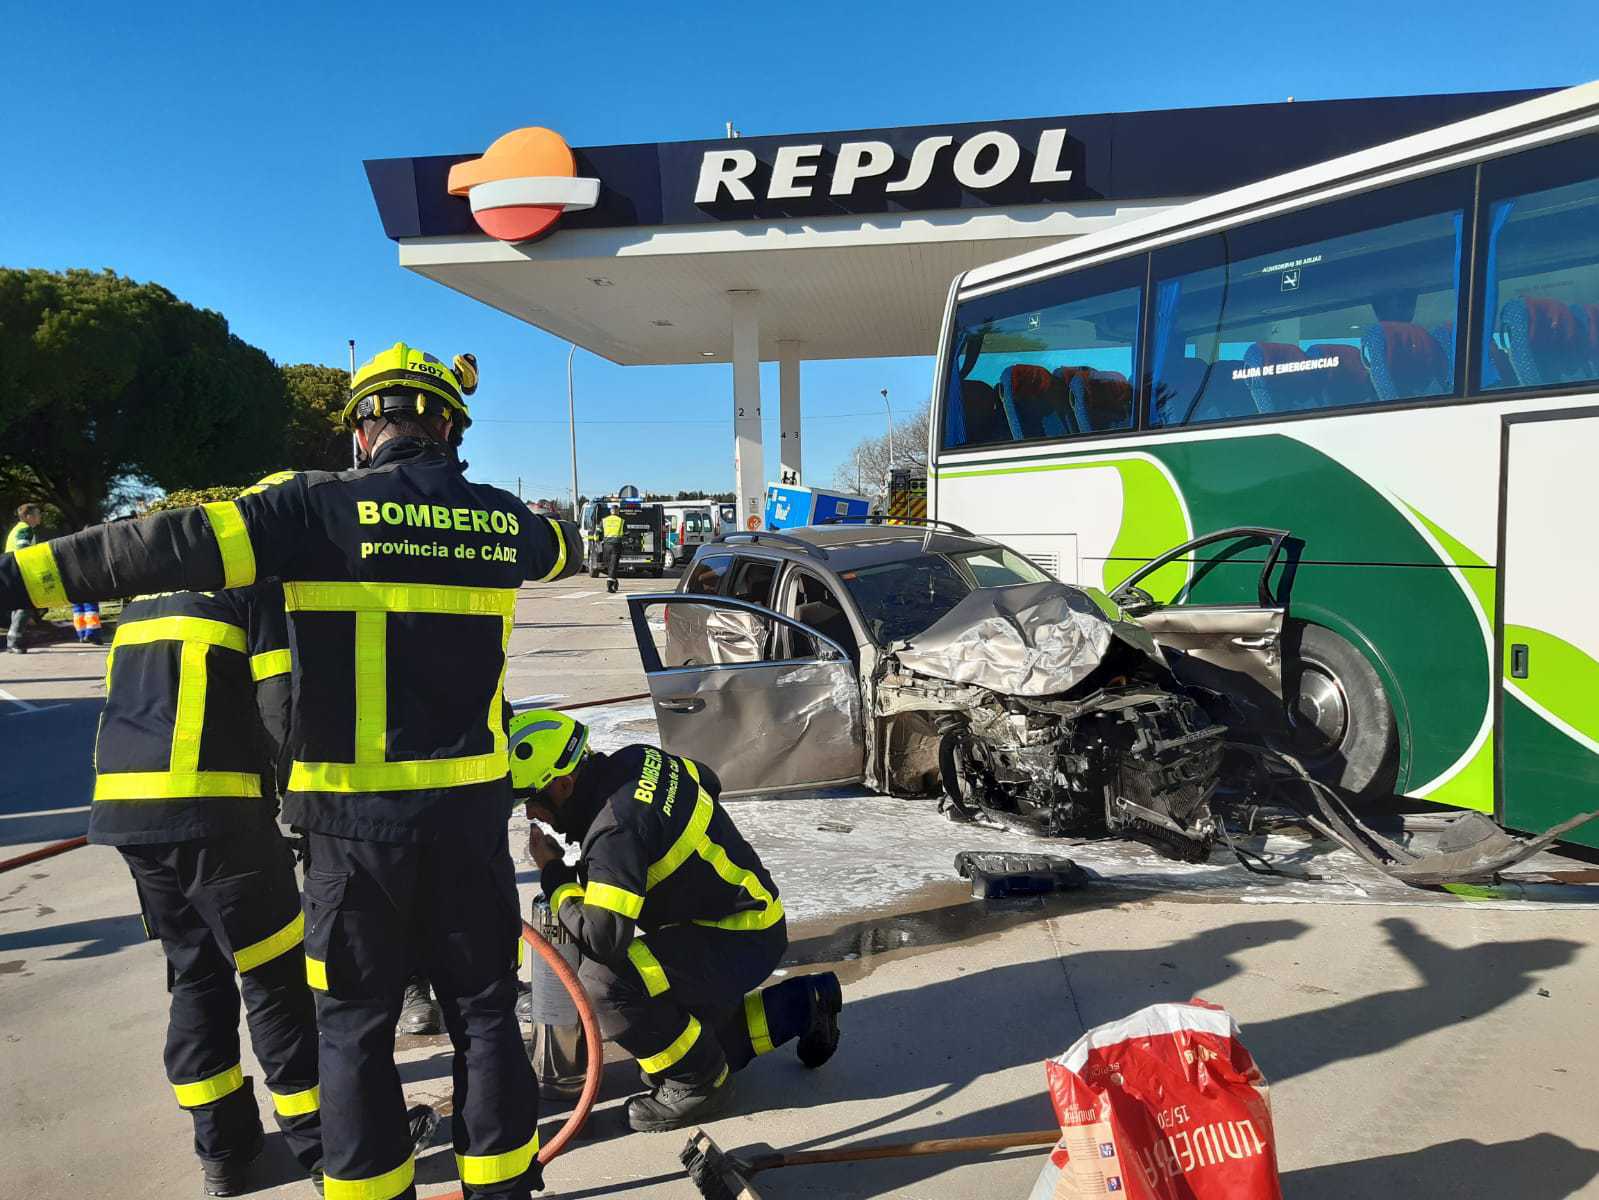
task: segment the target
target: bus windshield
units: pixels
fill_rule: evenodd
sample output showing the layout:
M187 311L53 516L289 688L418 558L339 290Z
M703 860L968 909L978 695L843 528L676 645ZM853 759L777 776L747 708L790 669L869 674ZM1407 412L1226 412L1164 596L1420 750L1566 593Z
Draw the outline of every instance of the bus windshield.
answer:
M1002 546L956 554L926 554L908 559L840 573L875 641L884 646L916 636L939 620L973 590L1047 581L1049 577L1018 554Z

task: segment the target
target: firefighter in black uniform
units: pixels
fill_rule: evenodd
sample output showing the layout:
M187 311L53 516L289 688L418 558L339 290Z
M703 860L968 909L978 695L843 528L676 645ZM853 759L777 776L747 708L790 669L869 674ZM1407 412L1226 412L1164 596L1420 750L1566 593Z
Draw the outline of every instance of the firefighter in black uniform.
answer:
M561 712L537 710L518 714L511 722L511 770L517 796L528 800L527 812L582 848L578 864L566 865L558 842L535 832L530 843L551 908L582 949L579 975L597 1008L602 1032L636 1057L652 1090L628 1101L627 1120L635 1131L670 1130L703 1118L726 1105L730 1073L797 1036L800 1062L815 1069L836 1050L842 994L833 972L792 977L762 989L788 944L778 887L717 800L721 785L710 768L650 746L632 745L608 755L588 752L586 727Z
M464 355L450 365L400 342L358 370L344 415L355 431L364 470L273 475L238 498L83 531L0 559L0 608L102 598L135 590L235 588L272 575L283 580L293 651L293 750L284 816L308 832L310 863L305 882L305 970L316 995L327 1200L414 1198L412 1147L392 1043L406 978L418 964L434 985L456 1053L455 1150L466 1193L525 1198L542 1183L537 1161L537 1090L513 1011L519 918L506 824L511 804L502 689L517 589L525 581L564 578L581 568L578 534L570 524L533 514L511 494L467 481L455 450L469 418L463 397L475 387L476 365Z
M275 743L262 719L271 720L281 738L290 657L280 589L259 586L210 594L186 592L135 599L123 609L108 662L106 702L96 742L96 779L88 841L119 848L134 878L147 935L161 940L167 960L170 1013L164 1062L179 1105L190 1112L207 1194L230 1197L247 1188L245 1170L264 1146L252 1081L242 1073L238 1024L242 989L254 1048L288 1146L313 1177L322 1168L316 1029L301 947L304 925L291 854L274 821Z

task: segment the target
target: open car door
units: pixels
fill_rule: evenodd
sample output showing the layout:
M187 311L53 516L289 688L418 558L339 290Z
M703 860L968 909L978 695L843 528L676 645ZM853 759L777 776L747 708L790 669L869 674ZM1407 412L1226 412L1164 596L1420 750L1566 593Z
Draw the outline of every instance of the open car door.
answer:
M1290 531L1258 527L1233 527L1208 534L1170 549L1133 573L1110 596L1165 649L1173 670L1183 683L1217 693L1240 709L1240 718L1257 729L1277 729L1285 720L1282 643L1285 609L1272 595L1271 579ZM1255 603L1209 604L1160 603L1137 585L1165 565L1186 558L1203 546L1229 543L1241 550L1257 542L1269 546L1258 577Z
M726 597L671 593L628 596L630 616L665 750L706 763L719 774L724 796L848 784L863 777L864 740L860 688L856 670L845 650L822 633L764 607ZM667 636L675 622L695 629L692 640ZM683 653L688 643L710 648L708 656Z

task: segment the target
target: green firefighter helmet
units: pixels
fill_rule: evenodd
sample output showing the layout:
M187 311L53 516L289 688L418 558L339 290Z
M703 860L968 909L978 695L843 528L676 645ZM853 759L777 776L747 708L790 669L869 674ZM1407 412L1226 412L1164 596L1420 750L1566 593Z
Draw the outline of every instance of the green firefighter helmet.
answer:
M464 397L475 392L479 376L474 355L458 355L449 366L429 353L400 341L362 364L351 380L351 397L341 413L341 421L351 428L360 421L385 415L438 413L452 417L451 444L459 444L460 434L472 423Z
M543 790L554 778L571 774L587 750L588 732L586 726L560 711L539 709L515 714L509 725L510 770L513 788L518 794Z

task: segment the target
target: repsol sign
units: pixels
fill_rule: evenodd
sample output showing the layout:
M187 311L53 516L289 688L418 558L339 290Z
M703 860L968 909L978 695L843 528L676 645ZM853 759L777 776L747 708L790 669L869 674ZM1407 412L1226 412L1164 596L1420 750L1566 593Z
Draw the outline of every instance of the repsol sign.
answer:
M1067 128L1043 128L1029 147L1005 129L986 129L959 139L951 134L934 134L918 140L903 160L888 141L880 139L845 141L832 148L822 141L778 145L764 164L754 149L734 145L703 152L694 197L696 205L713 206L726 202L789 201L827 197L847 200L858 192L879 189L885 195L903 195L909 200L938 183L973 191L995 190L1021 177L1036 188L1071 182L1076 169L1068 152Z
M939 210L1069 202L1099 196L1109 156L1104 119L1089 116L947 126L923 126L663 144L658 148L662 207L665 220L687 222Z

